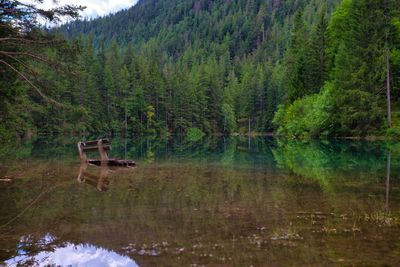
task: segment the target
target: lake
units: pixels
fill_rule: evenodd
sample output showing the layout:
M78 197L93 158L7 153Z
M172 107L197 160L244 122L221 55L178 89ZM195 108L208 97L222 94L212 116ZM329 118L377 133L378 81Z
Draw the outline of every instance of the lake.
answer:
M344 265L395 266L400 264L400 145L396 143L352 141L312 142L282 141L271 138L237 138L208 139L196 142L181 140L160 140L156 138L112 139L111 156L136 160L138 165L133 169L119 169L80 165L75 140L51 140L43 138L14 148L1 147L0 180L0 265L13 266L24 265L99 266L319 266Z

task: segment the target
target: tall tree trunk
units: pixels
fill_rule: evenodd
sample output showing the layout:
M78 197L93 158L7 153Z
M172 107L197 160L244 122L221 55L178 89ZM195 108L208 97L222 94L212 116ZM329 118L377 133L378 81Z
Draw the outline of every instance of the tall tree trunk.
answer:
M250 152L251 148L251 118L249 115L248 122L248 149Z
M125 135L124 142L125 140L124 149L124 158L126 161L127 155L127 135Z
M127 101L125 96L124 114L125 130L125 137L128 133L128 123L127 118L128 120L127 107Z
M391 93L390 74L390 67L389 56L388 47L386 50L386 80L387 98L387 111L388 127L390 128L392 123L391 122Z
M248 122L248 136L250 136L251 130L251 119L249 115Z

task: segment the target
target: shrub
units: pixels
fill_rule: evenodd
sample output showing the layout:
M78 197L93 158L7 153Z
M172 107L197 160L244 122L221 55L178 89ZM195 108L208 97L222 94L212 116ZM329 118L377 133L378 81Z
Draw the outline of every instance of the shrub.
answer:
M273 123L277 129L278 136L279 135L290 137L312 138L330 135L332 129L331 118L332 109L333 105L332 88L328 83L319 94L310 95L295 101L287 107L280 106L274 117Z
M190 127L186 133L186 140L194 142L200 140L205 134L199 128L193 127L191 129Z
M386 136L392 139L400 139L400 126L398 125L392 127L387 129L386 132Z

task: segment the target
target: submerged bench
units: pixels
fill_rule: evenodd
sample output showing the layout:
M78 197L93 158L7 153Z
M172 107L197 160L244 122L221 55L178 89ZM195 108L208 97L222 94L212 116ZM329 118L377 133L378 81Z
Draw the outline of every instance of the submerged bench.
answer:
M136 162L129 160L109 159L106 151L111 150L111 145L109 139L99 139L97 140L81 142L78 142L78 149L80 157L81 162L83 162L99 166L106 166L127 167L131 167L136 166ZM100 160L96 159L88 159L86 153L90 151L98 151L100 155Z

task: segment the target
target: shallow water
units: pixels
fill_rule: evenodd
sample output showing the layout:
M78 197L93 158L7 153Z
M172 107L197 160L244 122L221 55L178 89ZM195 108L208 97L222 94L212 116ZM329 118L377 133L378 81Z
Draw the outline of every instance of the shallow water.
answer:
M105 266L262 266L400 265L400 194L399 185L400 147L392 143L349 141L323 142L280 142L273 139L259 138L252 139L224 138L193 143L180 140L160 141L156 139L113 140L112 156L137 160L138 166L134 169L112 169L80 165L74 140L41 140L13 149L3 149L0 167L0 225L0 264L12 266L18 265Z

